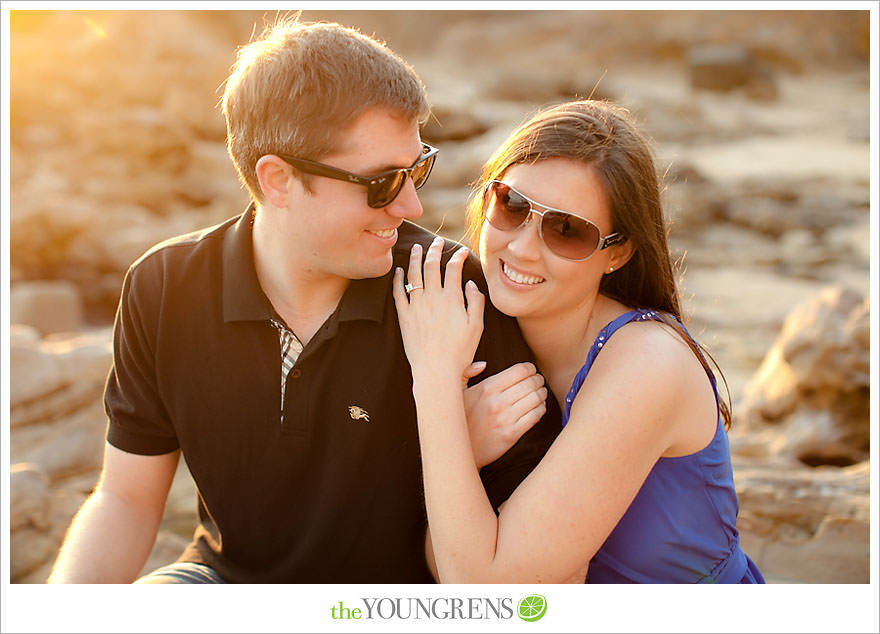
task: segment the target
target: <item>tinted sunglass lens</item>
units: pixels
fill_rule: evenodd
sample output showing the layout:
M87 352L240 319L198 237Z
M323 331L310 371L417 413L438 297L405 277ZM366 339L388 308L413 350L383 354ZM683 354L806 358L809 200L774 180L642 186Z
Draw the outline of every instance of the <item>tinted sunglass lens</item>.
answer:
M551 251L565 258L577 260L584 259L590 256L597 248L600 235L599 229L593 224L585 220L569 214L556 212L547 212L542 219L542 235L545 243Z
M400 192L403 186L406 177L404 172L400 171L389 175L380 183L371 185L368 189L368 206L375 208L381 208L391 204Z
M415 187L417 189L424 185L430 175L436 156L437 155L432 155L419 163L415 166L411 174L412 179Z
M593 254L598 247L600 236L600 229L591 222L568 213L547 210L541 216L540 233L545 244L550 251L564 258L574 260L584 260ZM486 191L487 201L484 214L490 224L500 230L509 231L518 229L526 222L532 212L532 203L521 194L504 183L492 180Z
M401 191L405 183L408 173L410 174L415 188L417 189L424 185L430 175L436 156L430 156L413 167L411 171L401 170L388 174L381 183L371 185L368 191L368 206L375 208L380 208L391 204Z
M490 199L486 214L490 223L502 230L513 230L522 225L528 217L530 210L530 203L509 187L502 183L494 182L490 188Z

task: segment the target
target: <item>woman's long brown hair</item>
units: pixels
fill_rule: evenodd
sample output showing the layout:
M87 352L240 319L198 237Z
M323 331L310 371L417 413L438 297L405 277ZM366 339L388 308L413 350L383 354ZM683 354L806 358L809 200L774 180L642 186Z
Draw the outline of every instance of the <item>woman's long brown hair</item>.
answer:
M668 231L661 204L660 182L649 143L633 122L625 109L606 101L585 100L565 103L542 110L521 126L504 142L487 162L472 192L467 211L467 231L472 245L477 246L482 221L484 185L494 179L501 179L510 166L553 158L568 158L591 165L599 175L609 199L613 226L612 231L622 233L632 244L634 252L627 264L602 278L599 292L632 308L660 310L664 322L675 330L692 350L709 375L716 377L705 356L711 359L727 390L727 400L718 398L720 411L726 430L731 426L730 394L723 374L712 356L689 336L679 323L682 319L680 298L667 241ZM675 319L665 319L664 314L672 315Z

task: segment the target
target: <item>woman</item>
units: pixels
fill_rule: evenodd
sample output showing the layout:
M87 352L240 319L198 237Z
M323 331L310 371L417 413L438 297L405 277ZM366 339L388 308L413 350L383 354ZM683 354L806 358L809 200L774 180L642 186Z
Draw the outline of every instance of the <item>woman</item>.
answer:
M732 477L726 433L730 411L718 397L715 378L698 346L684 330L660 202L659 184L649 146L621 109L604 102L580 101L545 109L515 131L487 163L469 212L469 223L479 228L479 253L493 304L516 318L552 393L563 397L563 429L542 461L495 515L481 485L468 432L461 377L468 372L482 328L483 297L472 281L461 292L461 269L466 249L454 254L441 277L439 242L428 248L423 267L419 248L412 252L405 291L403 270L395 271L395 298L405 346L412 368L422 450L426 502L438 578L447 583L592 582L703 583L763 583L761 574L740 548L735 524L738 507Z

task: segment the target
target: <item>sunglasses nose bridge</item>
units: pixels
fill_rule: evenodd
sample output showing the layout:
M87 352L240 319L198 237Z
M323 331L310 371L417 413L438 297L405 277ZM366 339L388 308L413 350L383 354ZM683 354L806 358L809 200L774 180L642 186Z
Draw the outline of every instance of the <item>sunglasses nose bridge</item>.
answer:
M540 217L536 223L532 223L532 219L533 213L529 213L527 217L509 236L507 246L511 253L515 253L518 259L524 261L535 261L539 258L545 243L542 235ZM536 224L536 227L530 227L530 224ZM542 215L539 212L535 212L538 216Z
M531 222L533 217L537 215L537 231L542 242L544 241L543 226L543 221L547 210L538 209L535 204L530 202L529 205L529 213L521 227L526 228Z
M529 212L523 221L517 229L518 231L527 230L532 223L533 217L537 216L537 233L542 242L543 240L542 223L544 212L538 209L532 204L530 202Z
M530 201L528 201L529 209L528 213L526 217L521 224L521 228L527 226L531 223L533 216L539 216L539 226L541 219L542 221L545 212L540 210Z

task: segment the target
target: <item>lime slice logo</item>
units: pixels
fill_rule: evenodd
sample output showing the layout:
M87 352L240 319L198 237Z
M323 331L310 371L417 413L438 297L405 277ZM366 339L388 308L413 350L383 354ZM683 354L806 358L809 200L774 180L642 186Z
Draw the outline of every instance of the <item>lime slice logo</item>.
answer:
M530 622L534 622L539 620L545 615L547 608L547 602L544 596L538 595L530 595L522 598L518 605L518 615L523 621Z

